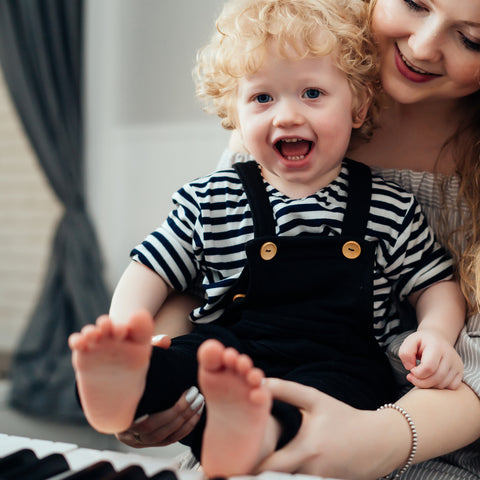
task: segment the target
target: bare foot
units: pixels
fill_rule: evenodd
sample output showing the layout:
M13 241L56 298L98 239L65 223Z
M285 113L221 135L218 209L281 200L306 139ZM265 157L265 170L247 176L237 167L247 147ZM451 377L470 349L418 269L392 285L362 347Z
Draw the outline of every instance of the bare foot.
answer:
M83 328L81 332L72 334L69 339L69 345L72 350L72 361L76 375L78 390L85 415L92 427L103 433L115 433L124 431L132 424L138 403L144 391L146 375L152 350L151 339L154 328L153 319L148 312L139 312L131 317L126 324L117 325L107 316L99 317L95 325L89 325Z
M272 397L268 389L263 384L264 374L260 369L254 368L252 360L246 355L240 354L232 348L226 348L217 340L207 340L200 347L198 351L199 370L198 374L200 389L205 397L207 412L207 421L203 439L201 462L203 470L207 477L227 477L251 473L256 465L266 456L273 451L277 439L270 438L268 425L272 420L270 413L272 402Z

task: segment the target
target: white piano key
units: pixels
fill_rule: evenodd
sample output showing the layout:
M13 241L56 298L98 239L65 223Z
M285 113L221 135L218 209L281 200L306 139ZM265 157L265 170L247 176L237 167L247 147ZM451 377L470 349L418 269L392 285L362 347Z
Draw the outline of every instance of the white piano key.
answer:
M162 470L175 468L176 463L172 458L172 460L156 458L133 453L128 453L128 454L121 452L102 450L100 452L103 460L110 461L116 470L120 470L132 465L138 465L142 467L147 475L152 475Z
M16 451L26 448L33 450L37 457L42 458L53 453L64 453L79 447L75 444L62 442L54 442L50 441L10 435L6 435L5 438L0 438L0 456L5 456Z

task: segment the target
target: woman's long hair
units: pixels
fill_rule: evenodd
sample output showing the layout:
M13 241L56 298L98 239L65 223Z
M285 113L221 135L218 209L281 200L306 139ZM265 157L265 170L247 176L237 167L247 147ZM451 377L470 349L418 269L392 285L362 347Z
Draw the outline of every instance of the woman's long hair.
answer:
M471 312L480 312L480 90L462 100L463 110L468 113L452 137L447 140L444 147L453 152L457 174L460 180L460 187L457 202L458 210L463 213L460 227L453 231L448 231L448 226L445 220L443 227L445 240L456 261L458 277L463 292L468 302Z

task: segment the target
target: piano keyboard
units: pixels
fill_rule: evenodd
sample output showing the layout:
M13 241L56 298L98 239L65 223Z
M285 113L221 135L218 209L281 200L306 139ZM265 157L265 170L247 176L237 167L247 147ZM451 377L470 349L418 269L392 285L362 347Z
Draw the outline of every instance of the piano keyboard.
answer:
M139 454L81 448L74 444L35 439L24 437L0 434L0 480L206 480L200 471L188 470L179 470L177 461L144 456ZM254 476L235 477L239 480L336 480L304 475L295 475L273 472L267 472Z
M0 434L0 480L88 480L92 479L109 480L203 480L202 472L190 471L175 471L177 467L177 462L137 454L84 448L79 448L76 444L49 441L9 435Z

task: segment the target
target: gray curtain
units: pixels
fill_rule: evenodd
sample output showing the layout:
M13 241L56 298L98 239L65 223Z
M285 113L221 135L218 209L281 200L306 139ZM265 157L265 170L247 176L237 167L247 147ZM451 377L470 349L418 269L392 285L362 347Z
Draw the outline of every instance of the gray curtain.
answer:
M59 223L53 243L47 272L40 298L12 361L12 387L9 400L12 406L33 414L71 420L84 420L76 399L74 378L67 341L69 335L108 310L109 295L102 279L102 261L95 233L85 207L82 119L82 56L83 0L0 0L0 61L7 84L27 135L50 184L64 207L64 213Z

